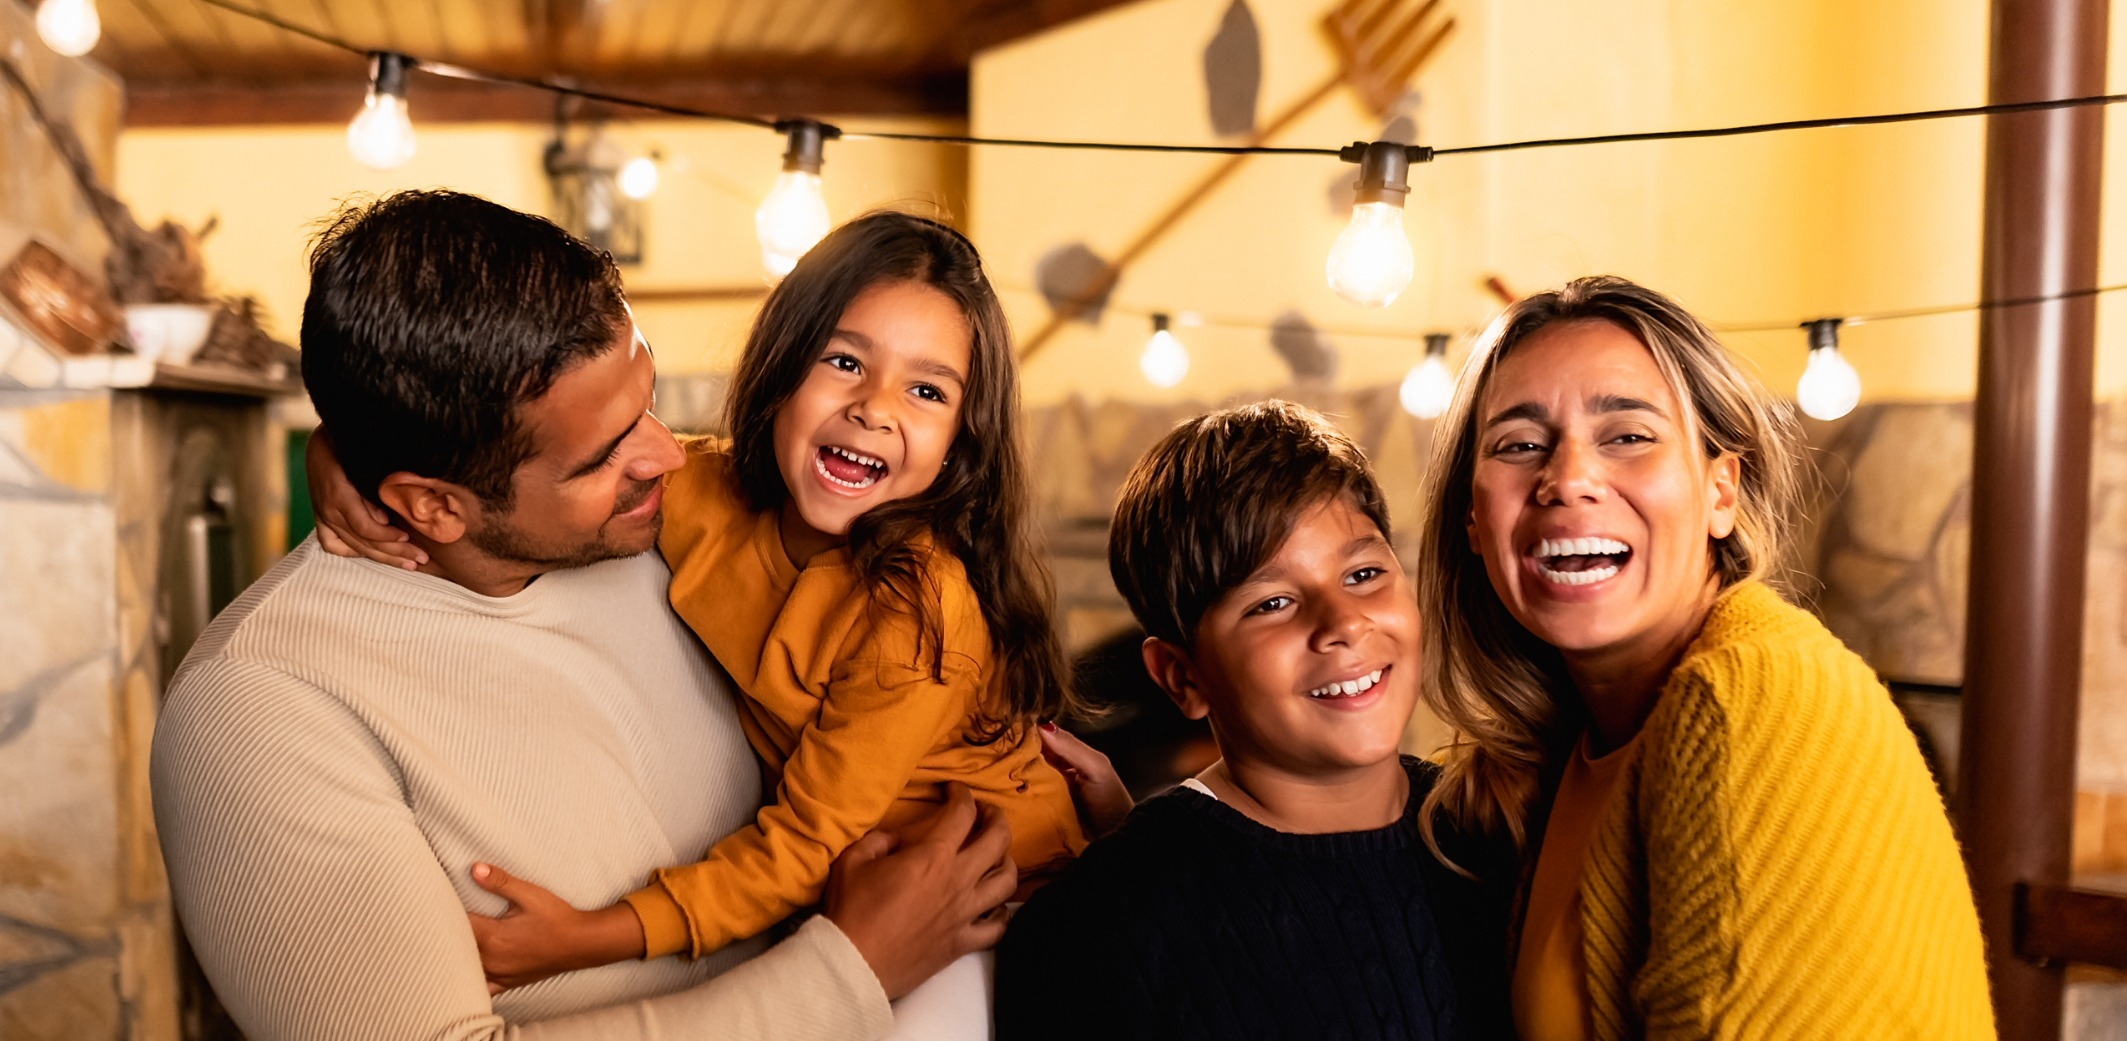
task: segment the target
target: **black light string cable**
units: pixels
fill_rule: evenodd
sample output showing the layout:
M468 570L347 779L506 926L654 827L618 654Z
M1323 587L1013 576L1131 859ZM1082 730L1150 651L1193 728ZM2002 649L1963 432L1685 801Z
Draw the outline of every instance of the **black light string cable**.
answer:
M2056 302L2127 291L2127 282L2049 294L1961 304L1935 306L1850 315L1837 318L1843 326L1853 326L1874 322L1972 312ZM1277 323L1181 309L1158 309L1120 302L1109 302L1099 310L1145 319L1159 313L1191 317L1194 324L1209 327L1265 331L1277 329ZM1351 326L1326 326L1309 323L1305 330L1321 335L1398 340L1424 341L1427 333ZM1785 321L1748 324L1707 323L1718 332L1739 334L1793 331L1810 323ZM1031 287L997 284L996 289L1026 295L1043 295Z
M1795 130L1873 125L2111 105L2127 102L2127 94L2105 94L2053 100L1993 104L1870 115L1770 122L1727 127L1546 138L1442 148L1409 147L1413 163L1437 157L1584 145L1703 139ZM1340 156L1347 148L1200 145L1081 141L875 131L841 133L844 139L892 140L982 146L1167 153ZM778 121L718 112L595 91L549 80L512 76L408 56L414 66L432 74L470 81L514 85L660 113L774 129ZM369 54L373 50L285 20L269 12L224 0L199 0L205 4L291 32L321 44L355 54Z
M1915 308L1846 316L1840 319L1843 325L1858 325L1872 322L1990 310L2071 300L2127 290L2127 282L2109 285L2071 290L2055 293L1962 304ZM1714 325L1718 331L1732 333L1751 333L1785 331L1798 328L1798 322L1762 322L1749 325Z

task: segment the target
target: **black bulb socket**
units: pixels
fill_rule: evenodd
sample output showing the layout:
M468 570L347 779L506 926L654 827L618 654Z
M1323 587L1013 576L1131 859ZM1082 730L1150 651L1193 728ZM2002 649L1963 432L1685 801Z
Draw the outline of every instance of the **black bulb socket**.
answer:
M370 53L370 73L372 94L394 96L403 100L406 96L408 72L416 63L407 55L386 51L376 51Z
M1810 347L1813 352L1820 349L1836 349L1838 345L1838 331L1844 320L1840 318L1822 318L1802 323L1802 327L1807 329Z
M1424 335L1425 356L1445 357L1450 340L1449 334L1436 332Z
M841 137L842 132L838 127L807 119L785 119L774 124L775 129L786 134L788 143L782 166L783 171L801 171L818 175L824 162L824 141Z
M1356 190L1355 205L1388 201L1401 209L1410 190L1407 179L1410 164L1430 161L1433 153L1431 148L1386 141L1371 142L1355 142L1339 151L1341 160L1360 164L1360 176L1353 186Z

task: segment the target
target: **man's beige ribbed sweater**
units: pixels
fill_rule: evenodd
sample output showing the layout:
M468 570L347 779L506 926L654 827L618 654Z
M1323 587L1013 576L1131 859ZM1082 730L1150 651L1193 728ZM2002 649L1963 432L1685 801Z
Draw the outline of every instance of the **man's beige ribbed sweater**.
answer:
M471 883L469 865L489 860L583 908L605 906L643 884L655 868L690 862L753 816L760 798L757 764L740 732L727 680L664 603L669 574L655 553L547 574L513 597L486 598L446 580L322 553L312 540L295 550L215 621L175 676L156 734L152 768L155 813L181 921L215 989L250 1039L664 1038L869 1039L891 1028L892 1010L861 957L833 925L819 918L764 955L758 943L740 944L698 961L664 958L571 973L489 999L465 912L501 913L504 903Z

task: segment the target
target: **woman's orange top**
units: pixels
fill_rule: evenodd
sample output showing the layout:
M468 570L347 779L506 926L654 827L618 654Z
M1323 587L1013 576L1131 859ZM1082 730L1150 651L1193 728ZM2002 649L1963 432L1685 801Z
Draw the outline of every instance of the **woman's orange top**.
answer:
M776 514L750 511L739 494L722 444L700 440L687 446L687 463L668 478L661 549L672 570L670 602L742 690L741 721L775 794L753 823L718 842L699 863L657 871L654 883L626 897L643 923L648 957L685 951L697 956L761 931L819 899L832 860L867 831L911 816L922 804L940 801L940 782L959 781L1004 812L1023 880L1052 873L1086 844L1066 782L1042 757L1038 734L1023 726L990 743L980 742L982 710L991 704L999 667L980 608L959 559L936 551L926 559L943 630L942 668L935 669L928 639L920 649L914 617L869 595L843 547L818 555L799 568L784 553Z
M1512 1014L1522 1041L1588 1041L1592 1032L1580 890L1588 848L1631 743L1595 759L1587 755L1590 738L1585 734L1570 757L1548 816L1527 902L1511 983Z

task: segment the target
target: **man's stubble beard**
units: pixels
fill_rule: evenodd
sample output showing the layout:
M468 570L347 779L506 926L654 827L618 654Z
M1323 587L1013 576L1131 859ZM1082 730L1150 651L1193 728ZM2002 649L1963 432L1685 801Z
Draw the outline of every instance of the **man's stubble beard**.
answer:
M468 533L468 541L484 553L500 561L531 566L546 571L581 567L607 560L638 555L655 547L662 523L662 509L650 519L642 546L615 545L603 524L593 540L571 547L542 546L506 520L496 520ZM654 479L644 483L642 491L617 503L614 512L616 516L638 506L658 482Z

